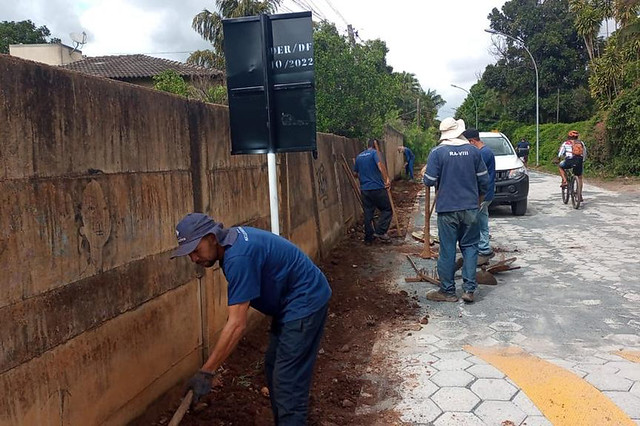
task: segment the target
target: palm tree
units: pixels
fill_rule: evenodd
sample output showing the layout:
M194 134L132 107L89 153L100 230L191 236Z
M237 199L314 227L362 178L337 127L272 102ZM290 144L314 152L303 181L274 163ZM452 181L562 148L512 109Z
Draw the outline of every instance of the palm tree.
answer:
M224 19L274 13L280 5L282 0L215 0L215 3L217 11L212 12L206 9L196 15L192 22L192 28L206 40L212 44L212 50L202 50L192 53L187 60L187 62L203 66L224 69L223 36L223 31L222 20Z
M626 27L637 19L640 12L640 0L615 0L613 10L613 15L616 20L619 24L621 29Z
M606 14L605 8L600 7L589 0L570 0L570 9L574 15L574 21L577 33L583 38L590 60L593 61L595 57L595 45L601 24L605 18Z

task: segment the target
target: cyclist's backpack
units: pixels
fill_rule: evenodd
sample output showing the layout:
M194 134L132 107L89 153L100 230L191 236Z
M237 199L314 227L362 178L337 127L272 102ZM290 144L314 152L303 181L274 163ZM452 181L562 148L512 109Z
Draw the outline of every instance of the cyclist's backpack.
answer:
M574 140L572 143L572 151L573 155L579 156L583 156L584 154L584 144L582 141L578 140Z

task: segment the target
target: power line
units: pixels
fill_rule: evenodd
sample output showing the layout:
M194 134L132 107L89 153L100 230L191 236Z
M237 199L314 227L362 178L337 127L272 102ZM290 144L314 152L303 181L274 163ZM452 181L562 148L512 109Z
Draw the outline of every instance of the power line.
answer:
M330 0L325 0L325 1L329 6L337 15L344 23L345 25L349 25L349 24L343 16L333 5Z
M323 16L323 20L327 21L328 20L325 13L322 10L313 0L306 0L307 3L311 5L318 11L319 11L319 14Z
M293 2L304 10L307 10L312 12L312 16L313 14L317 19L321 20L325 20L325 17L318 13L314 8L307 4L302 0L292 0Z

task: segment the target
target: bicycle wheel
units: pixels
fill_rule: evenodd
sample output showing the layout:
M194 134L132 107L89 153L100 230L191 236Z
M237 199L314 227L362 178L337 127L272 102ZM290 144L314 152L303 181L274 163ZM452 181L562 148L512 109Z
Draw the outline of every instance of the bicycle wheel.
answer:
M579 184L578 180L576 177L572 177L571 180L570 184L571 190L571 198L574 209L578 209L580 205L580 196L578 188Z
M569 200L570 193L570 189L569 185L565 185L567 186L562 187L562 200L564 204L567 204Z
M580 207L582 195L581 197L581 191L579 187L579 183L578 179L574 177L572 181L572 204L574 208L574 209L578 209Z

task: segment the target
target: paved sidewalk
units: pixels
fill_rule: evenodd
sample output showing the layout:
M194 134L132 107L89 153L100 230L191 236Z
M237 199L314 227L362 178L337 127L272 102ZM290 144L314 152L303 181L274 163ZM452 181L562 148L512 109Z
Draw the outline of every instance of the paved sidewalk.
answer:
M515 256L522 269L499 274L497 286L480 286L475 304L428 302L425 297L426 291L436 287L426 283L406 284L402 278L397 285L414 295L430 316L430 323L419 331L406 333L394 343L395 364L404 380L399 390L401 401L395 406L404 421L414 424L455 425L506 425L584 424L599 418L608 420L605 424L640 424L640 262L636 259L640 252L640 206L638 193L621 194L585 185L585 206L578 211L560 202L559 178L532 172L528 213L522 217L514 217L506 206L491 212L490 224L493 246L508 257ZM414 219L414 229L422 229L424 206L422 197ZM419 267L433 268L436 262L413 256ZM403 276L415 275L407 261L401 272ZM432 234L438 227L432 217ZM506 353L504 347L518 348Z

